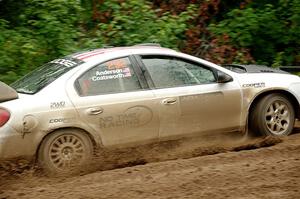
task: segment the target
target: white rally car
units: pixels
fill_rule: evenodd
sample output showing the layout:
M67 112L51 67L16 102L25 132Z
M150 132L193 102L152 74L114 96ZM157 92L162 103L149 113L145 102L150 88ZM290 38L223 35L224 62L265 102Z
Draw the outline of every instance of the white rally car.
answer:
M45 169L52 172L61 172L68 171L70 167L79 166L88 162L93 155L94 150L115 146L129 146L189 136L194 136L219 132L245 132L248 128L253 132L263 135L281 136L291 134L295 120L300 117L299 109L300 97L300 77L282 71L268 68L254 66L228 65L223 67L195 57L155 45L146 44L127 47L105 48L73 54L50 62L27 75L11 85L0 84L0 159L10 159L20 157L35 159Z

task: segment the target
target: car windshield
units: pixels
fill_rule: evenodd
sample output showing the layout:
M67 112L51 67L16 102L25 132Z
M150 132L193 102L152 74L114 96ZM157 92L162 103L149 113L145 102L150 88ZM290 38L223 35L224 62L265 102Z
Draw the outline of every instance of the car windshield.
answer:
M13 88L19 93L30 94L34 94L36 93L55 80L59 77L67 72L73 68L83 63L83 61L69 57L65 57L63 58L54 60L48 63L47 63L20 79L10 85Z

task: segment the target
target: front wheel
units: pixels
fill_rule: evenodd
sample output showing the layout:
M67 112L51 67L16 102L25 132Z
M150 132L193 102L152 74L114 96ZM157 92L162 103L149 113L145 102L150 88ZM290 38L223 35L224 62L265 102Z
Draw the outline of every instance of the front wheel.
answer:
M294 126L295 120L295 112L291 103L284 95L280 94L271 94L262 98L256 105L250 114L249 122L249 126L251 131L256 134L268 135L279 136L289 135L292 131Z
M38 162L42 169L52 174L67 174L77 172L85 165L89 163L93 153L93 146L91 141L89 137L83 132L78 130L72 129L65 129L56 131L47 136L43 141L39 149L38 158Z

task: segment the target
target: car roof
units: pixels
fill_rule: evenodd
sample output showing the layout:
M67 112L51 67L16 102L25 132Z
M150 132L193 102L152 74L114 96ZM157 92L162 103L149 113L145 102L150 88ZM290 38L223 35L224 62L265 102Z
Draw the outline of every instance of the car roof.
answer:
M155 44L138 44L140 45L136 45L128 47L107 47L96 49L89 50L72 54L69 56L77 59L79 59L83 61L88 61L88 59L93 59L105 55L103 54L119 52L124 51L130 51L134 53L138 53L143 51L144 50L153 50L153 52L177 52L171 49L165 48L164 48L159 45Z

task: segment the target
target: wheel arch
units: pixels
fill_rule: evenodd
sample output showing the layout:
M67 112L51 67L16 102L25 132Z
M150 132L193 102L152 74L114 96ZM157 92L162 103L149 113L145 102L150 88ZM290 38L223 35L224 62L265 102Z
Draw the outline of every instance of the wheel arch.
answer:
M281 94L285 96L292 104L295 111L295 117L298 119L300 119L300 108L299 103L297 99L291 92L281 89L278 89L274 90L270 90L260 93L256 96L255 97L250 104L249 108L248 109L248 120L249 120L249 115L250 115L253 110L258 102L264 97L271 94ZM249 125L249 121L248 122Z
M97 140L94 135L90 133L84 129L76 127L63 127L59 128L53 129L45 134L40 141L36 149L35 156L35 160L39 159L38 158L39 151L41 146L45 139L53 133L58 131L62 131L68 129L68 130L70 129L80 131L86 135L90 140L92 142L94 151L100 148L102 145L101 141L97 141Z

